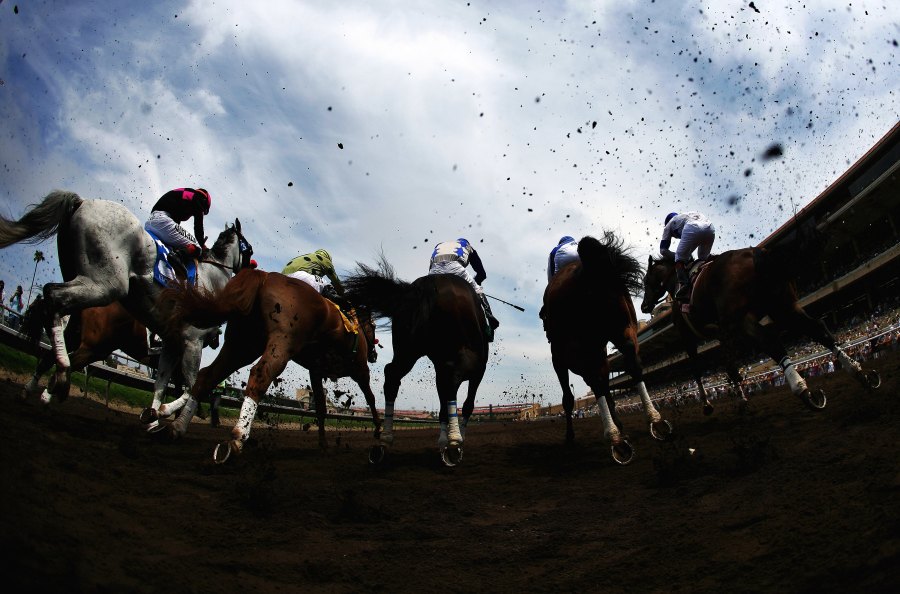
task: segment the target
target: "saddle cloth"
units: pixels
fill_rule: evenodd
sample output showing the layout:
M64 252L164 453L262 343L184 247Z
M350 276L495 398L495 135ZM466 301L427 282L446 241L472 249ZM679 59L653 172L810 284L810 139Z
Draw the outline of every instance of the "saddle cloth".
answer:
M168 256L171 250L155 235L151 232L145 229L148 234L153 240L156 246L156 260L154 266L154 281L164 287L167 287L170 282L177 280L174 269L168 260ZM184 263L187 270L187 281L189 285L196 286L197 282L197 260L191 259Z

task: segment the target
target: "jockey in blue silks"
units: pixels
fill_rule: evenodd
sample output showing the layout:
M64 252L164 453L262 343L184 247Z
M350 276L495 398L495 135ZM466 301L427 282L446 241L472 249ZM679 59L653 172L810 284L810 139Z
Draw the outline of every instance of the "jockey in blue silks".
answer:
M580 260L577 250L578 243L572 236L563 236L550 253L548 260L548 264L547 271L548 281L560 270L566 265L572 262Z
M493 315L486 296L480 284L487 278L483 265L477 252L465 238L459 238L458 240L439 243L434 249L431 258L428 274L453 274L465 280L471 285L480 299L487 319L491 328L495 329L499 326L499 322ZM476 273L474 280L465 269L470 263Z
M708 260L715 237L715 229L712 223L702 214L695 212L677 213L668 213L665 219L665 225L660 246L660 254L665 257L674 257L676 274L680 286L675 295L676 299L685 300L690 297L690 281L684 264L690 261L694 250L698 249L698 260ZM669 249L673 237L680 240L674 255Z

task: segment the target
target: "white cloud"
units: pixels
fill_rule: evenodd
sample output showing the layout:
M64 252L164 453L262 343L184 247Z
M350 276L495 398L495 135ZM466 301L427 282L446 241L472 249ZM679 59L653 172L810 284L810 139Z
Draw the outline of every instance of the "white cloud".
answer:
M631 243L639 260L657 249L662 217L671 210L695 209L707 212L717 224L720 250L756 243L827 186L897 121L897 26L900 7L789 3L752 10L742 1L707 6L640 2L488 3L223 2L197 1L187 4L164 2L122 8L115 2L86 1L48 9L34 2L0 18L0 58L6 64L2 92L10 99L0 117L1 209L16 216L54 187L69 187L85 196L121 199L143 218L159 195L171 187L200 184L214 192L209 234L238 216L263 268L278 269L294 254L326 246L344 271L358 260L372 263L380 247L407 281L425 273L432 244L463 235L474 241L488 269L487 292L526 307L526 314L495 304L502 323L480 402L498 402L517 392L558 392L537 314L545 282L545 256L561 235L580 235L613 229ZM31 280L31 247L6 249L0 268L0 278ZM784 145L784 159L763 164L758 157L774 141ZM51 280L56 261L48 261L39 272L41 282ZM727 203L738 196L740 210Z

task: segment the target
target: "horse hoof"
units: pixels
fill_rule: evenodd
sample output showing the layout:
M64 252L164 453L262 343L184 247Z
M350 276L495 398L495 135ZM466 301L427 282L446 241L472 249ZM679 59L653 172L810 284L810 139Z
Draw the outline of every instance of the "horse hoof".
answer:
M158 422L159 416L156 410L149 407L144 409L139 416L139 420L141 424L145 425L149 425Z
M812 410L821 410L825 408L827 401L824 391L820 389L814 391L806 390L801 394L801 398L805 405Z
M635 455L635 450L627 440L622 440L620 443L611 445L611 454L614 461L622 466L630 464L633 460Z
M236 446L236 442L232 441L227 442L220 442L215 448L213 454L213 462L216 464L222 464L230 459L232 452L237 453L240 448Z
M463 450L461 445L457 444L452 444L441 449L441 459L445 466L450 467L454 467L462 461L463 455Z
M673 436L673 426L668 420L662 419L661 420L650 424L650 433L653 438L659 441L668 441Z
M368 451L368 460L370 464L381 464L384 460L386 456L387 450L386 446L380 444L370 447Z
M711 404L707 403L703 405L703 412L704 416L708 416L712 415L714 411L714 408Z
M881 384L881 380L880 376L878 372L874 370L863 371L863 379L864 383L868 389L873 390L879 388Z

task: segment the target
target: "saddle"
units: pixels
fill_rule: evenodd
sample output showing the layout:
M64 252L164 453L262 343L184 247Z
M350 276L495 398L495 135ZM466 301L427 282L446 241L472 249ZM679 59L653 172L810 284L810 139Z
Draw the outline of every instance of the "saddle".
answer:
M687 326L696 336L703 338L708 338L708 334L717 330L717 326L709 325L701 328L696 326L691 317L691 307L693 299L693 288L699 276L703 273L716 257L716 255L711 255L707 260L694 260L688 268L688 273L691 291L689 300L680 303L680 311Z
M156 245L156 260L154 266L154 281L165 288L173 281L186 282L192 286L197 286L197 272L198 264L197 260L192 258L185 261L174 255L173 250L163 243L161 239L151 232L145 229ZM173 264L177 261L178 265Z

